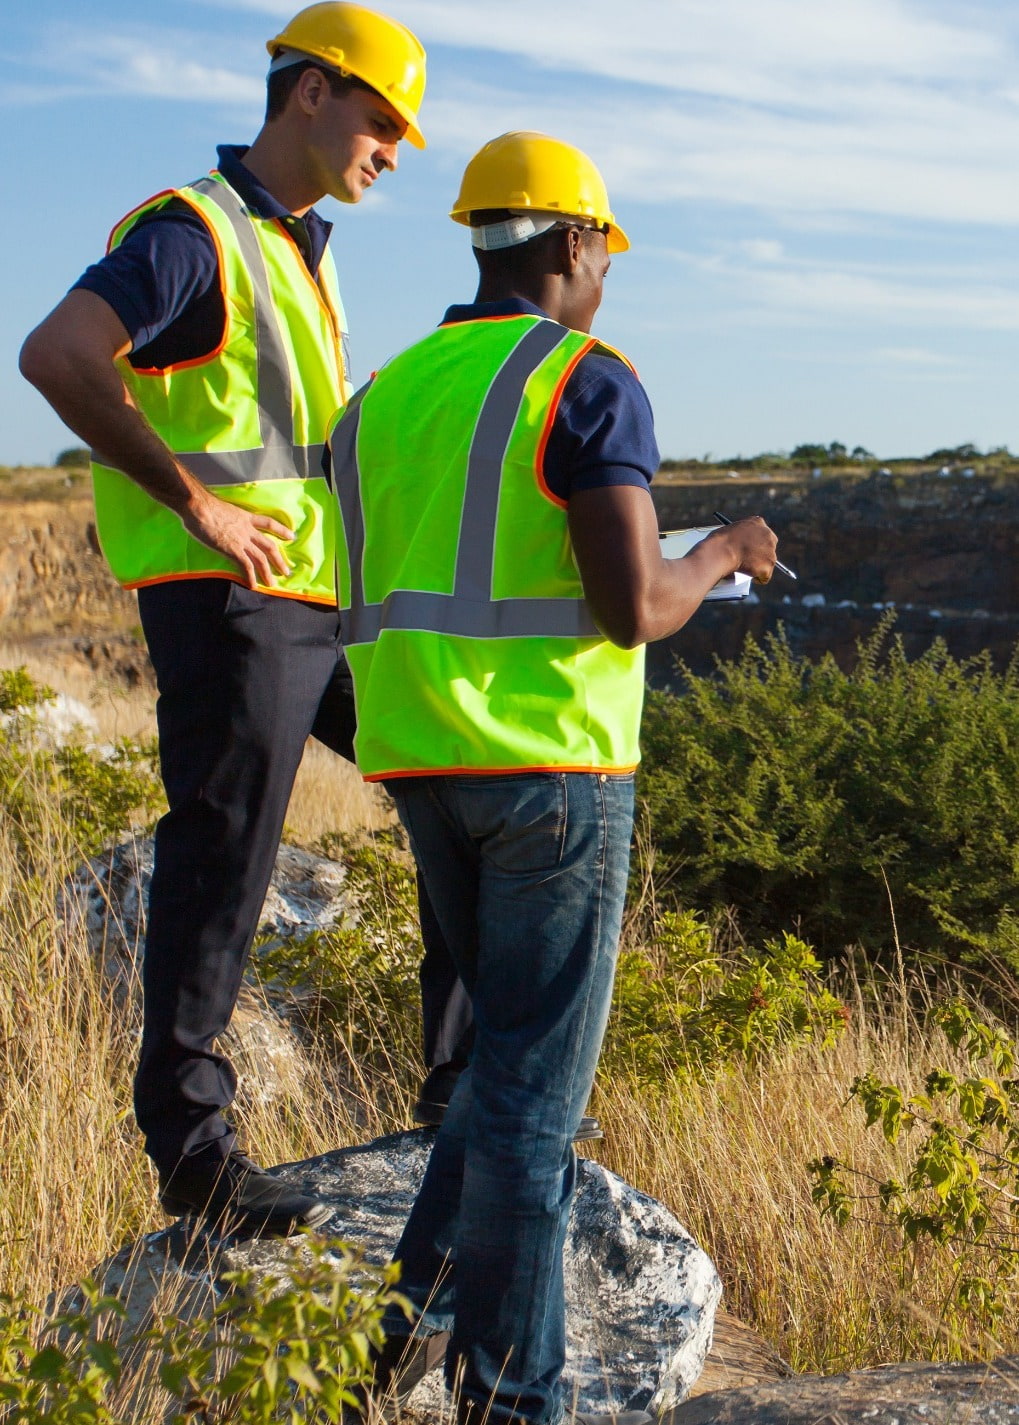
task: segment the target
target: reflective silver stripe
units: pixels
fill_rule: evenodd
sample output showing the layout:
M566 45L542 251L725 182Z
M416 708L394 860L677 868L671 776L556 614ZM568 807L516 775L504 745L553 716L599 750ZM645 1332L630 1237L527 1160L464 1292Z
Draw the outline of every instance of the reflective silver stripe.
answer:
M504 599L477 603L464 601L453 595L395 590L383 603L349 608L341 612L342 642L352 645L376 642L383 628L387 630L431 632L477 639L554 637L571 638L602 638L584 599L536 598Z
M528 330L505 359L485 397L471 444L458 545L454 587L455 597L471 600L487 600L492 597L496 528L502 466L528 378L569 335L568 329L550 320L542 320Z
M371 389L371 382L355 394L331 436L332 471L346 539L350 571L349 607L341 611L341 632L345 645L373 644L385 630L432 632L475 639L526 638L602 638L584 598L529 598L491 599L501 470L528 378L569 335L569 329L544 319L525 333L501 365L483 402L472 438L457 551L453 594L395 590L380 604L365 605L363 569L365 536L357 446L362 401Z
M356 449L362 402L371 385L370 381L353 395L330 438L332 481L340 507L341 517L346 540L351 582L351 603L360 609L364 603L363 559L365 538L363 514L360 490L360 478Z
M285 447L278 445L265 449L225 452L175 453L175 458L206 486L225 486L290 479L321 479L325 476L322 463L324 444L302 447ZM116 469L115 463L98 452L93 452L93 458L97 464Z
M263 254L246 209L232 189L211 177L204 177L187 186L212 201L223 213L231 225L254 289L254 314L256 338L258 406L261 438L264 446L290 448L294 442L292 382L289 362L279 325Z

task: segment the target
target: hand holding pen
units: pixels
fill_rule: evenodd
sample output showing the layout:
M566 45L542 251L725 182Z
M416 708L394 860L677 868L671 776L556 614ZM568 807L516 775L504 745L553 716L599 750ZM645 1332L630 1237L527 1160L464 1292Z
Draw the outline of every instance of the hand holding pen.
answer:
M797 581L797 576L793 571L783 564L776 560L774 565L774 569L792 579ZM712 516L721 524L727 526L735 523L730 518L719 512L715 511Z

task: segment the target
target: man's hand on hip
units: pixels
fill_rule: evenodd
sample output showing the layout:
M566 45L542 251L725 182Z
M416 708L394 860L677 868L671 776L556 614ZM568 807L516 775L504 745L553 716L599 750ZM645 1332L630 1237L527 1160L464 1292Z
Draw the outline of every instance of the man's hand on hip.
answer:
M233 560L239 567L249 588L273 586L275 574L286 577L292 570L279 541L292 541L293 533L284 525L267 515L254 514L230 503L203 489L193 491L187 508L179 512L185 529L202 543Z

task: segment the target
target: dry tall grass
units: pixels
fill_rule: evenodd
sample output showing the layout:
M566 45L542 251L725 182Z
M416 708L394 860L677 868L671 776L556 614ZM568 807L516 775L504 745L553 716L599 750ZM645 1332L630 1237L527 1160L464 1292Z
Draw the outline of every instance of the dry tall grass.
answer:
M852 1078L870 1069L889 1079L916 1086L934 1065L954 1066L955 1058L941 1035L925 1029L910 997L891 988L879 997L850 986L851 1024L835 1049L800 1048L757 1069L736 1066L713 1085L640 1094L624 1083L599 1082L593 1106L608 1133L596 1156L636 1185L667 1203L714 1257L726 1287L728 1307L764 1334L797 1369L829 1371L945 1352L948 1347L937 1326L947 1269L927 1255L902 1268L887 1229L865 1222L840 1231L821 1219L809 1199L808 1159L827 1153L884 1177L901 1168L900 1152L864 1130L858 1109L843 1107ZM164 1225L129 1106L139 1024L136 1000L119 998L92 956L81 927L65 924L57 908L62 880L80 858L54 805L31 875L25 872L7 832L0 828L0 943L5 991L0 998L0 1070L5 1088L0 1114L0 1289L36 1302L89 1271L138 1233ZM309 1047L305 1064L280 1091L260 1094L252 1071L242 1097L245 1145L268 1163L297 1159L390 1130L409 1105L418 1069L407 1054L394 1062L388 1048L416 1040L417 1007L409 1004L359 1031L377 1036L372 1073ZM338 824L385 818L386 810L326 798L313 771L308 775L315 802L290 815L310 838ZM1003 1327L999 1347L1019 1346L1015 1322Z
M952 1276L952 1255L921 1244L906 1261L900 1256L896 1234L874 1206L842 1229L822 1217L810 1197L809 1160L829 1155L880 1181L903 1174L910 1141L890 1146L876 1129L866 1130L860 1107L847 1101L853 1079L872 1070L881 1079L917 1091L934 1066L965 1074L969 1067L940 1031L925 1024L923 987L889 984L869 993L856 982L832 984L853 1010L847 1031L832 1049L804 1045L755 1068L739 1065L710 1085L689 1084L653 1098L599 1078L594 1109L606 1122L607 1135L599 1156L605 1164L667 1204L713 1257L723 1282L726 1307L763 1334L795 1370L829 1373L901 1360L942 1358L958 1354L980 1357L1017 1349L1019 1322L1003 1322L997 1339L954 1340L940 1323Z

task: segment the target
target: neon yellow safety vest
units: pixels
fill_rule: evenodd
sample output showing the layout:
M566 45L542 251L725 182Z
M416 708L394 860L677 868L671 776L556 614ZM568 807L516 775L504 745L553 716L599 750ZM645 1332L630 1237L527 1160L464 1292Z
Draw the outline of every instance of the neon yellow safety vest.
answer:
M598 343L549 319L527 315L447 324L388 363L343 411L329 441L341 518L336 537L342 634L354 680L358 719L357 760L365 779L436 773L548 770L625 771L636 766L643 688L644 649L622 650L598 632L586 603L568 532L566 504L543 483L543 453L562 392L575 365Z
M346 324L331 255L325 252L315 281L282 220L255 217L217 171L183 188L160 193L130 213L110 235L111 251L143 216L176 199L185 201L206 222L215 243L226 317L220 346L206 357L161 369L137 370L124 360L117 365L133 400L154 430L188 470L222 498L253 512L271 515L295 532L284 552L294 571L265 592L331 605L335 603L335 503L323 474L321 459L329 423L350 392L345 361ZM178 517L97 452L92 453L98 536L114 575L128 589L181 578L220 577L243 581L235 563L188 535Z

